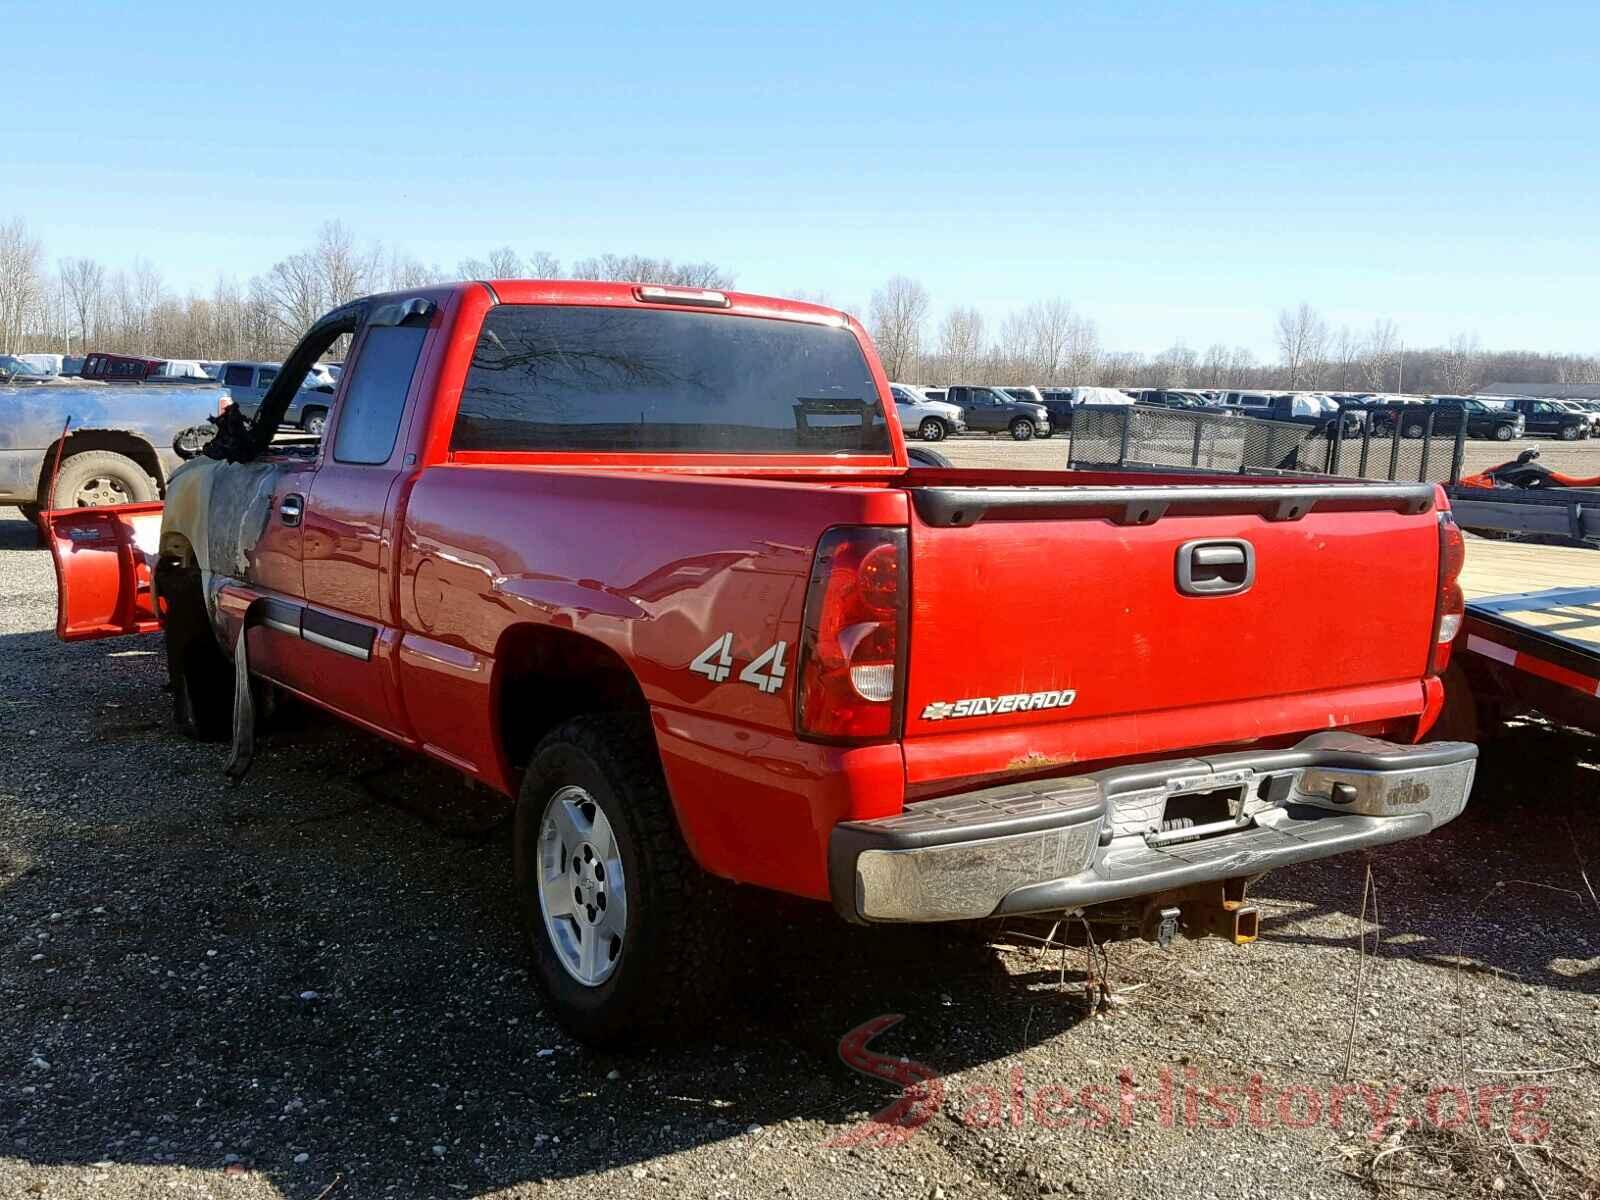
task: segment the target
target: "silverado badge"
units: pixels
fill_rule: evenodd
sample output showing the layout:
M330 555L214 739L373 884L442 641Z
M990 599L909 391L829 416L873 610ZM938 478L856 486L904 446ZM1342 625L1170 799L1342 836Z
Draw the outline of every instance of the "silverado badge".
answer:
M996 696L974 697L952 702L938 701L928 704L921 713L923 720L938 720L1069 707L1076 700L1076 690L1068 689Z

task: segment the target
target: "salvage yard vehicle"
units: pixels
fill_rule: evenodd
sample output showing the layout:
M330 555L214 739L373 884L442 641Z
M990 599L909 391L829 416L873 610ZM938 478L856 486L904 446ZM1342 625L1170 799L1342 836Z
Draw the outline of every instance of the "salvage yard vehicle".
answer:
M962 409L945 401L932 399L925 393L908 385L891 383L890 390L896 413L907 436L914 436L922 440L936 442L967 430Z
M350 302L313 324L252 419L227 408L209 445L170 478L166 503L48 514L60 591L58 633L68 640L164 629L177 718L202 736L233 737L232 775L249 765L257 688L281 688L515 799L515 896L548 1007L576 1036L601 1044L660 1033L707 1012L735 943L722 890L730 881L824 901L850 922L944 922L1068 912L1136 936L1256 934L1246 886L1270 868L1423 835L1463 811L1477 754L1464 742L1421 744L1442 707L1443 673L1461 616L1461 537L1434 485L1165 473L912 468L872 343L854 318L813 305L711 290L591 282L509 281L434 286ZM352 345L320 444L273 442L306 367L344 336ZM1316 638L1273 618L1311 591L1333 597ZM1030 615L1029 633L983 618L997 595Z
M1119 389L1106 387L1073 387L1069 388L1047 388L1042 390L1041 394L1053 431L1066 432L1072 428L1072 414L1076 408L1085 404L1103 406L1132 405L1135 401L1128 393Z
M1432 435L1455 437L1461 422L1466 419L1466 437L1507 441L1524 435L1525 420L1522 414L1512 409L1493 406L1472 397L1438 396L1430 398L1427 404L1392 404L1381 407L1368 407L1376 434L1390 435L1397 425L1403 437L1413 439L1423 438L1429 432L1428 417L1432 416Z
M281 418L283 424L300 428L307 433L320 436L323 432L336 382L323 364L312 364L302 376L302 382ZM277 380L281 367L280 363L244 362L235 361L221 364L218 377L228 391L231 400L246 416L254 416L267 392Z
M1527 434L1549 436L1568 441L1585 439L1591 436L1592 429L1589 414L1568 409L1559 401L1547 399L1514 398L1508 401L1508 409L1525 417Z
M0 388L0 505L17 505L30 521L46 506L50 475L56 473L53 508L66 508L153 501L160 496L168 475L183 462L173 445L181 431L204 423L217 408L221 392L183 385L129 389L59 380L54 387Z
M988 432L1009 432L1014 440L1027 441L1036 436L1049 437L1052 431L1049 414L1044 405L1016 400L1001 389L983 386L958 385L944 388L946 401L960 407L970 430Z

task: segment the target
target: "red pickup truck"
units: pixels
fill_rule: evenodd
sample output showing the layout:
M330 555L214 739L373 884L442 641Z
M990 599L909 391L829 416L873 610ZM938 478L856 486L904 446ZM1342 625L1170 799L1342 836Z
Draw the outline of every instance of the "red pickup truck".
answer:
M161 504L48 513L60 588L59 634L70 639L163 629L180 720L249 752L256 690L276 686L516 799L515 882L540 984L559 1019L590 1041L625 1039L704 1007L724 950L724 880L828 901L851 922L927 922L1067 912L1132 935L1255 931L1243 888L1268 868L1420 835L1457 816L1467 801L1477 750L1464 742L1420 744L1442 707L1441 674L1461 616L1461 542L1440 489L1427 485L1173 473L1020 472L911 465L871 340L852 318L822 307L734 293L590 282L492 281L373 297L338 308L311 328L252 421L230 409L205 452L173 473ZM314 446L272 440L296 381L340 337L353 341L322 440Z

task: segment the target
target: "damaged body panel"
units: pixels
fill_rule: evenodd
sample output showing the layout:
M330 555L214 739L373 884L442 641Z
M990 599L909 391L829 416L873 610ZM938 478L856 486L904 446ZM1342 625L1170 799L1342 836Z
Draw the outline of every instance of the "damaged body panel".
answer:
M65 456L93 435L95 448L111 448L136 460L161 484L183 461L173 448L174 439L184 431L203 424L217 412L225 393L220 389L192 386L117 385L85 383L81 385L59 384L46 387L0 387L0 504L33 505L41 501L42 485L53 465L57 447L70 420Z

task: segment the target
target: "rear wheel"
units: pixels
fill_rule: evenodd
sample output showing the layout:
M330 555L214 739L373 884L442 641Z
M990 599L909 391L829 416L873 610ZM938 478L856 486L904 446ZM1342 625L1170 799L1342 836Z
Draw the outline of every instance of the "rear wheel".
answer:
M946 435L946 430L944 424L936 418L930 417L924 419L919 426L918 435L923 441L937 442L943 440Z
M92 450L72 455L63 460L56 480L51 507L59 509L154 501L159 497L156 481L133 459L112 451Z
M1424 434L1425 430L1425 426L1419 423L1406 425L1403 430L1404 437L1411 439L1420 439Z
M1033 439L1035 432L1035 427L1032 421L1024 418L1018 418L1009 426L1011 435L1015 441L1027 441Z
M1561 428L1558 435L1560 440L1569 441L1578 440L1581 432L1580 428L1576 426L1569 426Z
M536 979L556 1018L576 1037L596 1045L631 1042L707 1015L723 978L722 963L729 941L721 919L726 903L719 884L700 869L684 844L645 723L607 716L577 717L545 737L533 754L518 798L514 838L515 879L522 924L532 952Z
M1494 428L1492 432L1492 437L1498 441L1510 441L1514 435L1513 428L1507 425L1499 425Z
M323 433L326 422L327 412L323 409L309 409L303 415L301 425L303 430L308 433L320 437Z

